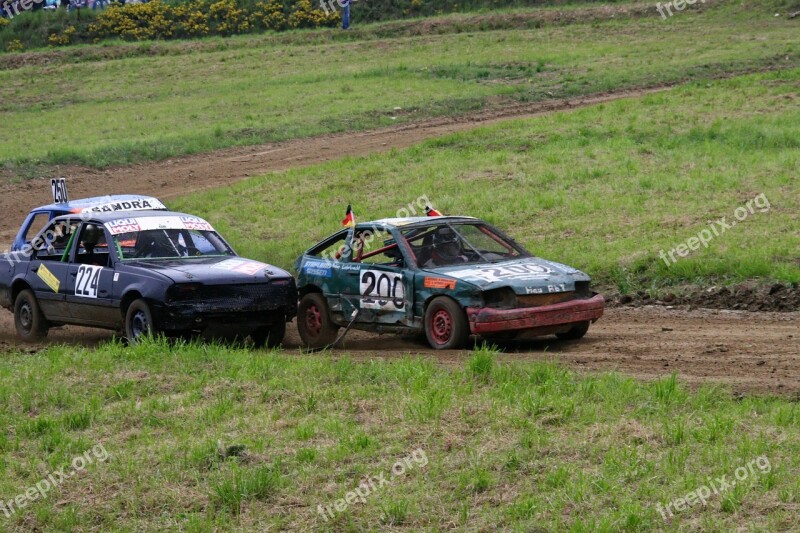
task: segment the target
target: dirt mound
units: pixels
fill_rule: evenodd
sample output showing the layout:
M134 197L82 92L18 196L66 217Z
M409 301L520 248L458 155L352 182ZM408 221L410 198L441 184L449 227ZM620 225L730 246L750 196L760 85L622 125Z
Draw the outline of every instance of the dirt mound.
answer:
M794 287L778 283L768 284L750 282L732 286L701 288L695 287L681 290L678 294L674 292L665 292L654 297L644 291L640 291L632 295L612 295L609 299L609 305L615 306L628 305L636 306L649 305L674 306L687 306L691 308L743 310L754 312L758 311L791 312L800 311L800 287Z

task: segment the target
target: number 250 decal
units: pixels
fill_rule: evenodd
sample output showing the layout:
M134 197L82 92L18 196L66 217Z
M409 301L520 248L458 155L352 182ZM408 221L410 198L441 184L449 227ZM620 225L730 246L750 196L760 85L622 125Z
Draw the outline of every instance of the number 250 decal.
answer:
M75 295L80 297L93 298L97 298L100 274L103 268L99 266L81 265L78 270L76 279L75 290Z
M388 308L396 310L400 310L404 308L405 289L403 283L402 274L391 273L375 270L367 270L361 272L360 283L361 307L367 309L383 309Z

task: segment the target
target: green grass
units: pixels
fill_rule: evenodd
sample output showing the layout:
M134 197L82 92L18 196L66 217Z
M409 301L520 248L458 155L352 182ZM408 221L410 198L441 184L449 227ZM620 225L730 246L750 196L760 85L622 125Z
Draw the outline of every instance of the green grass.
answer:
M100 167L212 150L219 148L397 124L431 116L458 114L490 105L501 106L509 102L532 101L712 77L799 61L795 21L773 18L772 4L759 2L745 6L724 6L700 12L687 12L663 22L654 11L653 18L603 21L519 30L480 31L479 27L460 33L311 44L283 44L258 37L241 37L245 46L220 49L199 45L196 51L179 42L157 45L166 49L174 46L178 55L138 56L102 61L29 65L0 72L0 86L5 87L0 114L5 129L20 133L6 138L0 146L0 162L26 176L26 169L40 165L77 163Z
M35 354L7 353L0 361L0 496L7 501L100 443L110 458L93 464L38 501L8 518L0 514L0 530L95 530L359 530L392 527L410 530L464 529L608 531L668 530L791 530L800 500L800 411L791 400L765 397L733 398L728 390L710 385L690 392L675 376L647 384L612 373L581 377L554 363L508 363L487 347L478 350L461 365L444 367L422 358L356 363L345 354L289 355L276 352L254 352L213 345L171 345L156 341L130 348L111 343L96 350L54 346ZM759 456L767 459L770 468L751 470L745 483L710 498L708 506L696 505L665 523L657 509L723 475L731 476ZM333 505L366 480L384 475L389 482L325 522L317 507ZM428 405L432 396L448 399L423 417L414 416L418 405ZM63 424L85 408L90 405L90 423ZM397 462L410 457L402 474L392 475ZM224 416L208 418L224 404Z
M443 213L479 216L506 230L536 254L573 265L624 292L685 284L733 283L752 278L800 283L797 169L800 164L800 111L797 99L800 69L708 83L692 84L663 93L529 119L502 123L429 141L409 149L359 158L349 158L309 168L255 178L224 189L204 192L171 202L171 207L207 216L243 255L291 267L295 258L318 240L339 229L346 205L351 202L360 221L389 217L418 198L426 195ZM733 219L737 208L763 193L771 204L768 212L757 211L698 250L668 267L660 257L708 227L708 220Z

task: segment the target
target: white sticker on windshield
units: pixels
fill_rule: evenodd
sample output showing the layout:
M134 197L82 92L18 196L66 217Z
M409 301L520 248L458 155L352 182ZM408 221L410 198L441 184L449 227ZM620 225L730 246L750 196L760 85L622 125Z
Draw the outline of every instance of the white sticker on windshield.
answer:
M118 219L105 223L111 234L118 234L139 231L166 229L173 229L177 230L190 229L206 231L214 231L214 228L207 222L199 217L179 216L160 216L156 217L142 217Z

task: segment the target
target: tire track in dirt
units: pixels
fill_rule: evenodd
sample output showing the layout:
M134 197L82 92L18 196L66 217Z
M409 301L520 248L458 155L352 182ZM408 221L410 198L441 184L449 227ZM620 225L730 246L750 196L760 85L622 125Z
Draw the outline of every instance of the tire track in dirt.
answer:
M501 347L504 351L500 361L555 360L581 372L616 371L649 381L677 372L681 380L694 387L707 382L719 383L732 389L735 394L762 392L800 398L800 313L754 313L742 311L669 309L657 306L610 308L603 317L591 327L586 337L577 341L561 341L551 337ZM409 356L431 357L439 364L462 366L469 356L469 351L435 351L422 343L395 335L382 335L353 331L346 336L343 346L329 352L334 358L347 354L357 360L381 358L391 360ZM47 344L73 344L92 347L111 339L111 332L75 327L64 327L51 330ZM5 312L0 317L0 348L31 351L32 346L16 343L12 314ZM308 357L299 349L299 338L293 323L289 328L284 346L289 356Z

